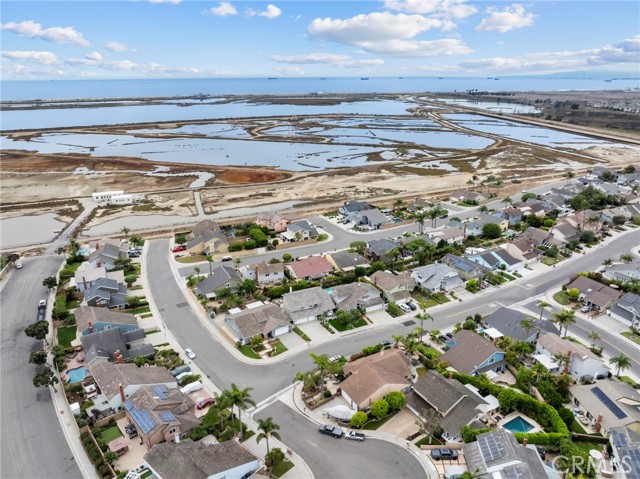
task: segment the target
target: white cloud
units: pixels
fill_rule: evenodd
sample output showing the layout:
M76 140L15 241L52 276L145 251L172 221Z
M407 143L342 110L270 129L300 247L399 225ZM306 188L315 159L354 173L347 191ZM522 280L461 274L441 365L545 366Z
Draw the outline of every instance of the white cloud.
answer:
M10 22L0 25L0 29L11 31L17 34L30 38L38 38L60 44L67 43L71 43L86 47L91 44L83 37L83 34L77 31L72 27L53 27L42 29L42 25L33 21L29 20L18 23L14 22Z
M355 60L347 55L322 53L313 53L302 55L275 55L271 56L271 60L281 63L298 64L329 64L336 67L351 68L361 68L378 66L384 64L384 61L380 59L373 59Z
M500 33L504 33L514 29L521 28L534 25L535 14L525 12L523 4L513 4L501 10L489 7L486 11L487 15L476 28L477 32L496 31Z
M218 16L222 17L235 15L237 14L237 10L231 3L227 2L219 2L219 5L208 10L208 13Z
M149 0L149 3L156 4L178 4L182 1L180 0Z
M462 55L473 53L472 49L459 39L440 39L442 40L422 41L390 40L383 42L375 42L361 43L360 46L370 53L387 55L391 55L409 57L430 57L439 56Z
M59 63L57 56L54 53L46 51L1 51L0 56L13 60L20 60L46 65L54 65Z
M465 2L466 0L384 0L384 5L386 9L409 13L422 14L431 14L437 16L460 19L471 15L477 12L477 8Z
M282 75L295 76L304 75L305 72L299 67L297 66L293 66L289 67L284 67L276 68L275 70L279 73L284 74Z
M269 19L274 19L280 16L282 12L281 13L281 9L276 6L272 4L268 4L265 11L259 12L258 15Z
M623 40L613 45L608 45L602 48L594 50L588 50L581 53L589 55L588 63L592 65L624 63L631 63L633 62L640 63L640 34L631 38Z
M105 48L111 51L116 52L136 52L137 50L129 48L126 44L116 41L108 41L105 46Z
M340 67L349 68L362 68L375 67L384 64L384 60L380 59L364 59L362 60L346 60L338 63L336 66Z

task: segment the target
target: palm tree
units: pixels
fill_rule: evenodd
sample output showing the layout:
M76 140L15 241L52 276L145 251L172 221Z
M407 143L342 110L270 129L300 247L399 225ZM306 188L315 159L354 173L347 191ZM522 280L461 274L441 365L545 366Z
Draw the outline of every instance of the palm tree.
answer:
M602 338L600 334L596 331L591 331L588 336L588 338L592 341L591 345L593 346L591 347L595 347L595 342L601 340Z
M238 292L245 295L245 297L252 295L256 292L257 288L255 281L251 279L245 279L239 284L238 288Z
M420 319L420 327L424 332L423 324L425 320L429 320L434 321L434 318L428 313L424 313L424 310L421 304L421 310L422 308L423 312L416 315L416 319ZM420 342L422 343L423 341L423 337L421 333L420 338Z
M544 301L541 301L537 306L540 310L540 314L539 319L541 322L542 318L544 309L550 306L550 304Z
M569 310L562 308L559 313L554 313L554 318L553 322L559 325L560 332L562 335L562 330L564 326L565 332L564 336L565 338L568 332L568 328L570 324L574 324L576 322L575 313L573 310Z
M531 318L529 317L525 317L527 318L522 319L519 324L522 328L526 330L527 334L528 336L530 331L531 330L536 327L536 325L535 321Z
M210 277L212 274L212 262L214 261L213 258L211 254L207 254L206 256L206 260L209 264L210 273Z
M613 260L610 258L606 258L602 263L603 266L608 267L612 265L613 264Z
M256 442L259 443L262 439L266 439L267 451L267 456L270 452L269 443L269 438L272 437L281 440L280 434L276 431L280 429L279 424L273 423L272 417L268 417L265 419L258 419L258 430L261 431L256 438Z
M630 263L632 262L634 258L632 254L627 253L625 254L620 255L619 259L626 264Z
M621 371L629 369L631 365L630 359L622 353L620 355L610 358L609 362L617 367L617 372L616 377L620 377Z
M496 189L496 195L498 195L500 187L502 186L504 182L501 178L497 178L494 182L494 186Z
M197 277L199 281L200 277L200 273L201 271L200 267L196 266L195 268L194 266L194 272L196 273L196 277Z
M404 206L405 202L403 199L396 199L393 204L393 210L395 211L402 208Z
M321 381L320 380L321 388L321 392L323 392L325 387L324 381L324 377L330 369L331 365L331 362L327 354L317 355L313 353L309 353L316 367L316 372L320 375Z
M251 397L250 393L253 389L251 386L244 389L239 389L235 383L232 383L229 393L229 403L231 408L236 407L238 411L239 426L240 432L240 440L242 443L243 437L243 432L241 416L242 410L246 410L251 406L255 407L256 403Z
M241 258L237 257L234 259L234 263L236 271L239 271L241 263Z
M432 228L436 227L435 226L436 221L438 217L446 213L446 211L437 204L430 208L427 212L427 217L429 217L432 221Z
M512 345L511 349L516 355L520 359L521 359L528 354L532 352L533 346L529 342L525 341L517 341Z
M485 205L481 205L478 209L479 212L483 213L487 213L488 211L488 207Z
M121 229L121 233L125 236L127 236L130 231L131 230L127 227L125 226Z
M543 375L547 373L547 369L540 363L536 362L532 367L532 371L535 375L535 379L536 383L538 382Z
M429 215L428 213L423 210L419 210L413 215L413 219L415 220L419 227L419 234L421 235L423 232L423 227L426 219Z
M503 198L501 202L505 205L505 208L507 205L511 205L513 202L512 198L509 196L505 196L507 197Z
M219 418L220 429L223 430L225 420L230 414L229 408L231 407L230 400L230 394L228 390L223 390L215 399L215 404Z
M565 354L557 354L553 355L554 360L558 363L558 366L561 370L564 366L566 368L568 365L569 360L569 356Z

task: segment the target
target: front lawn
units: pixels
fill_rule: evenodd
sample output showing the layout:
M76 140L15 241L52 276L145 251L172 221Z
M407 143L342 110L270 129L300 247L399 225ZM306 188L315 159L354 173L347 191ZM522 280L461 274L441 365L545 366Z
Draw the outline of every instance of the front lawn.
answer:
M66 304L67 309L74 309L78 307L81 301L75 298L70 298L72 299L67 299Z
M546 256L539 259L541 260L539 261L548 266L552 266L560 262L563 259L558 257L554 258Z
M594 443L593 443L574 442L573 445L578 449L582 451L587 454L589 454L589 451L594 450L602 451L602 445Z
M416 371L418 378L422 377L424 375L428 372L428 369L424 367L420 367L416 369Z
M631 332L627 331L622 333L621 334L628 339L640 345L640 336L637 335Z
M390 414L384 418L377 420L371 421L365 424L362 429L367 430L376 430L396 415L398 411L395 412Z
M73 262L75 263L67 264L66 264L64 269L71 271L75 273L79 267L82 263L83 262Z
M107 444L112 441L118 438L123 436L118 426L113 426L102 432L100 436Z
M76 339L76 333L77 329L76 326L57 328L57 338L59 344L65 347L70 347L72 341Z
M261 357L254 351L250 345L249 345L239 348L239 349L241 353L250 358L257 359L261 359Z
M185 256L177 257L176 260L177 262L187 264L205 262L206 260L206 256L202 255L188 255L190 256Z
M122 310L125 312L131 314L135 314L150 313L150 307L148 306L143 306L133 309L128 309Z
M622 382L624 382L635 388L639 385L638 384L628 376L620 376L619 379Z
M433 300L440 304L442 304L450 302L450 299L445 296L445 295L438 293L433 293L430 295Z
M342 323L336 319L333 319L328 321L337 331L342 332L349 330L355 329L359 327L366 326L367 323L363 318L354 323L350 324L346 326Z
M272 356L275 356L284 352L288 350L286 346L280 341L278 339L278 341L271 343L271 345L274 351L272 352Z
M273 469L271 472L271 475L276 478L279 478L295 466L294 465L293 463L285 459L284 461L283 461L275 467Z
M504 277L511 281L514 281L516 279L515 277L508 274L502 271L498 273Z
M425 436L425 437L416 442L415 445L418 447L425 445L426 446L442 445L443 444L440 440L436 439L432 439L427 436Z
M553 299L559 304L564 306L569 304L569 298L567 294L563 291L559 291L553 295Z

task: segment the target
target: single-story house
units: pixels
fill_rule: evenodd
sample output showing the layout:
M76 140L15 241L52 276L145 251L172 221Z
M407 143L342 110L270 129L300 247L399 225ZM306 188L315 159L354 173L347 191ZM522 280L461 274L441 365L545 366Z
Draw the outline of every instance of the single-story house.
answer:
M465 281L472 279L484 278L492 270L480 264L465 258L452 254L447 254L442 259L442 263L455 270L460 276Z
M124 259L128 258L128 241L105 241L103 244L97 243L95 247L95 251L89 256L88 262L95 267L103 267L108 271L114 268L118 259Z
M379 290L368 283L362 282L356 282L335 286L327 290L335 304L337 309L348 311L355 309L360 309L364 314L385 309L385 303Z
M134 314L116 312L106 308L100 308L85 306L80 306L74 312L77 330L80 335L84 335L109 329L119 329L123 332L126 332L138 329L138 323Z
M202 281L199 282L194 289L194 293L198 296L203 295L211 300L216 297L216 293L223 289L236 290L242 280L242 279L233 268L226 266L219 266L214 268L211 274Z
M127 288L125 284L119 283L116 280L104 278L100 278L95 281L93 285L84 291L84 298L83 305L98 307L113 308L124 309L127 305Z
M207 444L201 441L197 442L182 442L178 443L168 442L160 444L152 448L144 457L145 462L156 478L161 479L173 479L177 478L192 479L245 479L250 476L262 466L260 460L244 446L232 439L221 443Z
M365 251L365 257L373 262L381 260L385 257L392 251L401 247L399 244L395 242L385 238L377 240L372 240L368 241L366 250Z
M609 367L604 359L599 357L588 348L579 343L575 343L566 339L562 338L557 334L550 332L540 336L537 342L534 359L550 371L558 373L565 371L571 375L574 380L579 381L590 381L606 377L609 373ZM568 356L568 361L563 365L558 363L556 359L560 355Z
M550 321L533 318L522 312L505 307L501 307L482 318L483 325L488 328L493 328L498 331L504 336L520 341L525 341L531 343L535 343L540 334L550 332L558 334L558 330L554 323ZM522 325L523 319L531 319L533 322L533 327L527 331Z
M347 272L355 270L356 267L360 266L365 268L369 266L369 262L361 255L355 252L351 253L347 252L334 252L325 256L334 269L337 271Z
M533 246L537 247L542 245L547 246L549 238L552 236L549 231L546 231L539 228L529 226L519 237L525 238L530 241Z
M375 230L380 229L384 225L391 223L391 222L377 207L372 209L366 210L359 213L361 216L362 220L360 224L366 224L370 229Z
M505 353L491 342L478 335L473 331L465 330L461 330L454 335L452 340L448 342L449 348L440 358L441 362L448 363L450 367L463 374L473 375L477 376L483 373L498 373L503 372L506 368L506 364Z
M75 287L79 292L83 292L94 285L95 281L100 278L105 278L114 280L120 283L124 283L124 270L109 271L108 273L103 265L99 267L93 265L89 262L85 260L78 268L75 273L73 278L70 278L69 287Z
M503 232L506 232L509 227L509 221L505 218L503 218L499 211L498 213L482 213L474 220L482 226L486 224L496 224L500 227ZM468 230L466 234L471 234Z
M390 272L382 271L377 271L369 277L370 281L383 292L383 296L387 301L395 303L401 302L405 302L411 297L411 293L415 286L414 280L407 275L402 273L396 275Z
M550 231L554 238L568 244L574 241L579 241L581 236L581 232L576 228L570 224L561 222L553 226Z
M525 263L524 259L520 259L513 257L507 250L499 248L474 254L467 255L467 258L484 266L493 270L496 269L503 269L507 271L517 271L524 268Z
M417 285L425 289L430 292L449 291L455 288L463 285L463 280L460 276L457 271L442 263L435 263L416 268L411 271L411 277Z
M500 247L517 260L522 262L526 265L530 264L536 261L543 255L543 251L537 248L531 240L525 237L520 236L506 243L503 243Z
M229 244L228 239L220 229L216 230L205 231L196 235L186 243L186 253L193 255L210 255L227 253Z
M304 219L303 217L295 213L288 213L272 212L270 213L258 213L256 220L256 224L260 226L264 226L276 232L281 232L286 230L288 225L292 222Z
M460 226L446 227L433 230L427 232L427 236L431 239L436 243L443 241L450 244L455 243L459 243L463 241L465 237L465 229L462 225Z
M304 279L309 280L318 279L333 273L333 267L324 256L309 256L309 257L297 260L285 266L294 279Z
M622 294L620 291L584 276L579 276L565 287L568 290L577 288L580 292L579 300L583 301L586 305L590 305L600 311L603 311L611 307L619 299Z
M121 363L139 356L147 357L151 356L155 353L153 345L145 343L145 332L141 329L136 329L124 332L116 328L93 332L83 335L80 338L85 354L85 363L91 365L100 362L117 362Z
M272 339L277 337L290 331L290 322L280 307L275 304L263 304L256 307L249 308L234 314L228 314L224 320L242 344L249 344L253 337L258 336L264 339Z
M286 266L282 263L267 263L264 262L251 265L246 265L240 268L240 272L243 278L254 280L258 286L263 286L279 284L283 282L285 278L284 270Z
M636 260L630 263L618 263L607 267L602 270L602 275L606 278L612 280L625 282L633 280L640 280L640 261Z
M633 293L628 293L623 296L610 308L609 313L610 316L624 323L629 326L636 327L640 327L640 296Z
M319 286L283 294L283 310L294 325L316 320L321 317L332 315L335 308L334 303L327 292Z
M319 235L317 229L306 220L299 220L288 224L285 231L281 233L280 237L283 242L287 242L304 241L317 238Z
M432 203L425 199L419 197L415 197L410 201L406 207L406 210L410 213L415 213L419 211L423 211L429 209L432 205Z
M411 369L410 362L405 353L398 349L392 348L359 359L345 364L343 368L344 372L347 377L340 385L342 396L353 410L367 410L373 402L384 397L388 394L395 391L408 391L411 385Z
M520 209L512 207L507 207L502 210L502 217L508 220L510 225L519 222L523 221L523 213Z
M462 202L476 202L478 203L487 199L485 195L476 191L472 191L464 189L458 189L451 193L449 199L450 201L455 203Z

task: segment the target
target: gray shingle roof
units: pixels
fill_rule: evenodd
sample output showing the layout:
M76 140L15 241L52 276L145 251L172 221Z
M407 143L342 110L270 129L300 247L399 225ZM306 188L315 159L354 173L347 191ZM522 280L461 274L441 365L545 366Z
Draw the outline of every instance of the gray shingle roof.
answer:
M161 368L155 366L140 368L133 364L119 364L108 362L102 362L90 366L91 373L103 394L108 398L112 398L119 394L119 385L126 387L129 385L142 385L165 384L167 383L176 384L175 379L166 368Z
M340 252L338 253L331 253L330 255L332 259L336 265L339 269L352 268L359 266L363 266L368 264L367 260L362 256L356 253Z
M368 243L368 250L369 254L374 254L379 257L380 257L386 254L399 246L398 244L390 240L384 238L377 240L370 240Z
M89 363L98 357L106 357L111 361L115 361L115 354L118 350L125 360L141 355L147 356L154 353L153 346L149 345L141 346L131 349L126 348L128 343L144 339L145 335L143 329L138 329L124 333L119 328L111 328L85 335L80 338L84 349L86 352L86 362Z
M491 343L474 332L466 330L461 330L453 336L458 343L441 356L440 360L447 363L459 372L466 374L473 373L480 365L494 354L503 351ZM501 362L494 362L491 366L498 367Z
M284 313L278 305L272 304L266 304L261 306L244 310L238 313L228 316L226 320L232 320L236 325L241 334L242 338L251 338L257 335L266 335L274 331L277 327L290 324Z
M537 333L538 327L542 333L550 332L558 334L558 329L551 321L535 319L519 311L503 307L501 307L483 318L483 322L490 327L497 329L505 336L522 341L526 341ZM528 331L520 324L524 318L529 318L534 321L534 325L532 329Z
M411 277L424 288L432 291L441 289L441 286L446 286L446 284L456 285L461 283L462 281L457 271L442 263L435 263L413 269L411 273Z
M359 305L365 308L379 305L384 303L379 290L370 284L361 282L346 284L336 286L327 290L336 305L337 308L347 311L355 308Z
M319 316L335 308L334 304L327 292L320 287L315 287L284 294L283 298L283 308L292 321L313 315Z
M78 332L88 328L90 322L94 324L100 322L116 324L138 325L137 320L133 314L123 313L113 311L106 308L98 308L86 306L81 306L74 311Z
M95 281L93 285L84 291L84 301L92 306L104 301L108 304L108 307L115 307L125 305L127 304L126 295L127 297L127 290L125 285L112 279L104 278L100 278Z
M198 284L195 289L196 294L209 294L218 290L226 287L226 284L231 282L233 287L233 282L238 282L242 280L233 268L226 266L219 266L213 269L212 274Z
M305 220L300 221L292 222L287 226L287 230L294 233L299 232L308 231L311 238L318 237L318 232L316 228L312 226L309 222Z
M468 259L451 254L447 254L442 261L449 266L459 271L469 274L476 272L480 274L486 274L491 271L484 266Z

